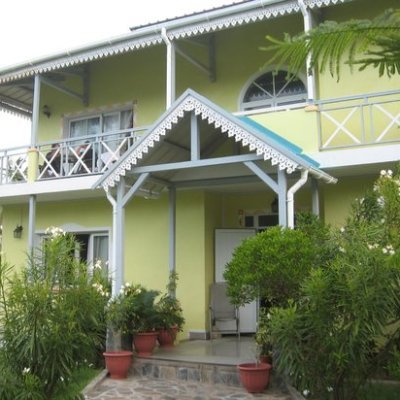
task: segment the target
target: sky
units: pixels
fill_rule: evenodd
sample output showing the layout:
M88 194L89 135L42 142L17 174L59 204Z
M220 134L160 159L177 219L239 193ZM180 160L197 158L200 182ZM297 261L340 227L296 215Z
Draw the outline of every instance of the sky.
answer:
M79 47L94 42L128 33L130 27L157 21L228 4L241 2L237 0L106 0L69 0L65 1L55 0L5 0L1 5L0 38L0 69L6 66L27 62L48 55ZM0 149L19 146L29 143L30 127L30 121L14 117L7 113L0 111Z

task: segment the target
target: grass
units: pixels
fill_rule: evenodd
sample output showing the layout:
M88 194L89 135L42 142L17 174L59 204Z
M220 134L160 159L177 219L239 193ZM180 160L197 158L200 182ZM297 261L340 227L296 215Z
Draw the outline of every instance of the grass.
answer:
M73 372L71 383L67 387L62 390L58 391L53 395L53 400L73 400L77 399L82 398L80 394L90 381L94 379L102 370L86 367L82 367Z

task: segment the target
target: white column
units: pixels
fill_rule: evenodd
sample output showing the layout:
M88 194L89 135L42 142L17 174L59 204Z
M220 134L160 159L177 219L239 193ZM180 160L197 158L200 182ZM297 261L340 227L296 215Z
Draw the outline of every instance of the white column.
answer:
M175 187L170 187L169 190L169 272L175 272L176 268L176 191ZM171 295L175 296L175 293L171 293Z
M114 265L113 265L115 276L113 284L113 295L118 294L124 282L124 236L125 228L124 230L125 210L123 204L123 200L125 189L125 181L122 176L117 187L117 194L115 204L113 207L113 253Z
M285 171L279 169L279 166L278 168L278 193L279 215L279 225L284 226L282 227L287 227L287 206L286 202L287 190L287 181Z
M166 64L166 109L168 109L175 100L175 63L175 47L173 43L169 39L166 32L166 28L162 28L161 35L167 47Z
M36 217L36 195L30 195L29 200L29 204L28 235L28 255L33 255L34 245L35 223Z
M320 214L320 209L319 194L319 190L318 181L314 178L312 178L311 181L312 201L312 213L318 216L319 218Z
M307 85L308 99L311 104L316 98L316 87L315 72L313 68L311 68L311 54L309 54L306 61L307 81ZM306 33L310 31L313 27L313 19L311 10L304 4L304 0L297 0L302 13L304 21L304 32Z
M40 110L40 85L41 87L40 79L40 75L35 75L34 80L34 88L33 99L32 112L31 135L31 139L30 143L31 147L32 147L36 146L37 142L37 137L39 120Z

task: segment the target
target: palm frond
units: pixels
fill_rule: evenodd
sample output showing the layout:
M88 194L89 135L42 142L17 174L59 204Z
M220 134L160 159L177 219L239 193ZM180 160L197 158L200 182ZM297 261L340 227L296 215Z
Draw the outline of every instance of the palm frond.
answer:
M341 65L346 62L351 67L356 64L360 65L360 69L364 69L369 65L379 68L380 75L386 72L389 76L399 72L400 54L400 10L389 10L373 20L352 20L341 23L327 21L305 34L298 35L293 37L286 35L282 41L270 36L265 37L272 45L260 49L274 53L267 63L288 64L291 73L297 73L304 68L307 58L310 57L310 67L317 67L321 73L328 69L332 76L340 77Z

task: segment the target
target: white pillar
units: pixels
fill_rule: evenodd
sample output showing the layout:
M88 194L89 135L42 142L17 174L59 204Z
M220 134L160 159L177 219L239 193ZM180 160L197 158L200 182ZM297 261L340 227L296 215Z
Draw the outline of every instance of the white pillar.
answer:
M311 68L311 54L309 54L306 61L307 81L307 85L308 99L311 104L316 98L316 87L315 72L313 68ZM304 21L304 32L306 33L310 31L313 27L313 19L311 10L304 4L304 0L297 0L302 13Z
M166 110L171 106L175 99L175 63L175 47L173 43L169 39L166 32L166 28L162 28L161 33L162 38L167 46L166 64Z
M34 90L33 97L32 112L31 135L31 139L30 143L31 147L32 147L36 146L37 142L37 137L39 120L40 110L40 85L41 87L40 79L40 75L35 75L34 80Z
M33 254L34 246L35 223L36 217L36 195L30 195L29 200L29 209L28 230L28 254L31 255Z
M287 189L287 182L286 175L284 170L280 170L278 166L278 193L279 215L279 225L284 226L282 227L287 227L287 207L286 203Z
M311 179L312 200L312 213L318 216L319 218L320 214L320 209L319 194L319 190L318 181L314 178Z
M114 263L113 267L114 271L113 292L113 295L118 294L124 282L124 237L124 230L125 210L123 204L123 198L125 190L125 181L122 176L117 187L117 194L115 202L113 206L113 257Z
M176 191L175 187L170 187L169 190L169 273L175 272L176 268ZM171 295L175 296L175 293L171 293Z

